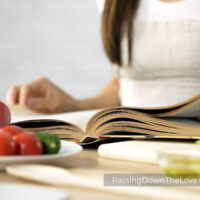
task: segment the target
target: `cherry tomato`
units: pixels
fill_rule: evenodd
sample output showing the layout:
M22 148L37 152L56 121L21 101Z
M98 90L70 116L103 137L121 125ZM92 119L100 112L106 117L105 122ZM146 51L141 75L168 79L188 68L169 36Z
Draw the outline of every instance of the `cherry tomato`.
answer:
M0 135L0 155L15 155L16 151L16 145L14 141L11 136L12 135L10 135L7 133L1 132Z
M1 133L1 131L6 132L12 136L13 136L20 133L25 132L23 129L17 126L13 125L7 125L9 126L4 126L0 131Z
M0 101L0 128L4 126L9 124L11 119L11 115L9 109L4 103Z
M21 155L38 155L42 154L43 150L42 144L40 140L34 135L33 134L24 132L25 133L20 133L14 136L13 137L13 138L15 142L18 147L18 154Z

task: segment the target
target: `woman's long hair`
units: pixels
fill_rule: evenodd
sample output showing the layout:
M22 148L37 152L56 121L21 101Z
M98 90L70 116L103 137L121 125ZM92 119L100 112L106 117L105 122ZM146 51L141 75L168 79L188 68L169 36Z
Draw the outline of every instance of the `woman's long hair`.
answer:
M102 31L103 43L105 51L109 59L112 63L117 64L120 66L122 65L121 50L121 40L124 33L123 31L126 30L126 33L128 37L129 60L129 64L131 62L132 40L132 35L133 17L136 12L136 10L138 6L139 0L106 0L105 2L103 14L102 19Z

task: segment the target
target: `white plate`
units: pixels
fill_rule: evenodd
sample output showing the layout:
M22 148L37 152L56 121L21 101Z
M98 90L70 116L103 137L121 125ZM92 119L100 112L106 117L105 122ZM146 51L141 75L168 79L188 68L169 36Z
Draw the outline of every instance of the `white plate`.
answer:
M58 154L45 155L33 156L0 156L0 168L2 168L8 165L13 164L33 163L40 163L42 162L51 160L60 158L64 158L71 155L78 153L82 151L82 147L76 143L64 141L61 141L61 148Z
M68 199L68 195L67 192L49 187L39 186L26 185L18 184L0 184L0 199L3 200L12 200L16 199L21 200L42 200L46 199L51 200L66 200Z

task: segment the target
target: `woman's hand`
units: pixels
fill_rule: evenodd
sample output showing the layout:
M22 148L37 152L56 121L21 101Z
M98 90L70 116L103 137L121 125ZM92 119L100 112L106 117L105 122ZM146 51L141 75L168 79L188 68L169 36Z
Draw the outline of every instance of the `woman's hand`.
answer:
M76 105L76 100L74 99L59 88L47 79L43 77L40 77L34 81L22 86L14 86L10 88L7 94L7 100L8 104L12 105L15 104L24 104L30 108L30 109L45 113L57 113L71 111L77 110Z

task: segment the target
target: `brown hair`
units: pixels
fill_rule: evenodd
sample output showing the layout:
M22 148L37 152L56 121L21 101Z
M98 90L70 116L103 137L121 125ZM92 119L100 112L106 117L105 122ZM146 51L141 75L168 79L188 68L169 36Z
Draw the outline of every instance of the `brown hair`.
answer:
M126 33L128 36L129 59L129 64L131 61L132 39L132 27L133 17L136 11L139 1L140 0L106 0L105 2L103 14L102 19L102 35L104 48L106 53L108 57L111 62L119 65L120 67L122 64L121 54L120 52L121 46L120 42L121 42L123 32L126 27Z

